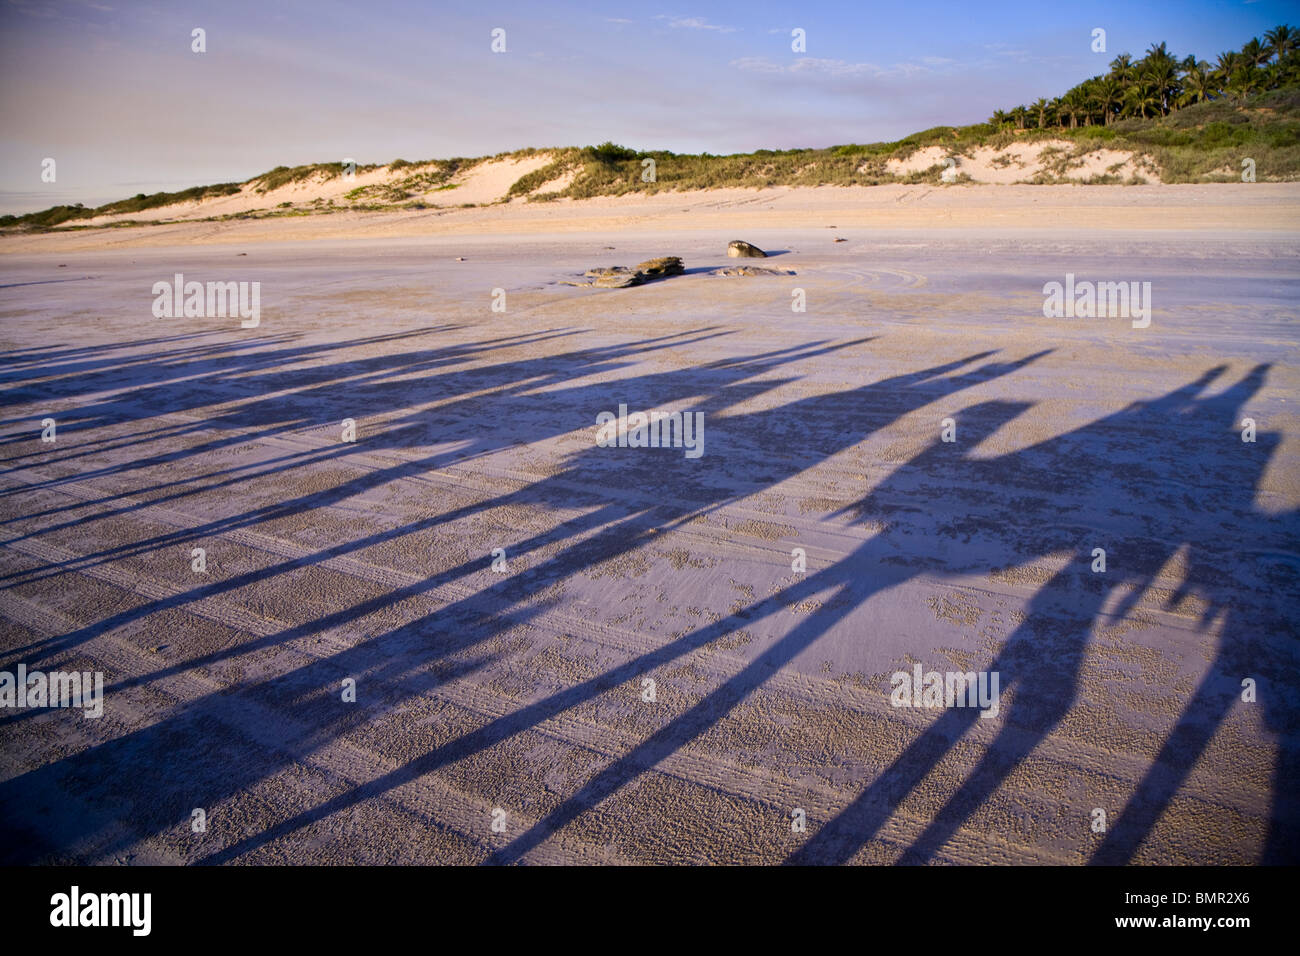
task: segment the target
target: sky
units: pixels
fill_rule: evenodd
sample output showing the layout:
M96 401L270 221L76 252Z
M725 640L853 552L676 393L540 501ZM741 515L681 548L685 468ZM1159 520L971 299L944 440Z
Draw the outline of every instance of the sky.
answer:
M223 0L215 3L102 0L0 0L0 213L21 213L72 201L95 205L133 195L250 178L276 166L353 159L361 164L491 154L526 147L588 145L610 140L632 148L720 154L892 140L928 127L982 122L995 110L1054 96L1099 72L1119 53L1140 54L1161 40L1176 54L1213 58L1284 22L1300 26L1300 4L1273 0L1072 2L868 1L719 3L690 0L428 3L375 0ZM1106 30L1106 52L1092 52L1094 28ZM55 182L41 181L44 159L55 159ZM194 29L205 30L206 52L192 51ZM493 30L504 30L505 52L492 52ZM792 50L794 29L804 30L806 50Z

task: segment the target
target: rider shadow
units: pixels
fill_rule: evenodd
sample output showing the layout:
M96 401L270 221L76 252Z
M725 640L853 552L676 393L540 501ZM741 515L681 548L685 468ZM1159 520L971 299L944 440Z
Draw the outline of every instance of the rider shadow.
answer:
M363 673L397 693L420 697L436 685L416 672L424 665L458 678L477 669L488 657L474 647L510 625L495 609L506 587L496 583L487 598L452 602L443 613L374 637L363 637L347 649L270 680L197 698L156 723L0 783L0 803L20 807L32 792L52 793L94 782L108 800L130 809L121 847L139 834L159 831L174 823L174 808L162 796L193 790L198 777L212 800L232 795L279 771L290 756L305 753L344 733L357 718L321 719L320 704L343 677ZM91 638L206 597L224 595L308 565L415 534L457 516L464 518L527 500L573 504L574 484L542 479L533 486L339 544L315 553L137 605L18 653L37 651L48 661ZM146 674L128 677L105 688L108 694L222 663L337 628L358 628L361 620L437 587L487 570L490 558L485 556L347 605L322 618L171 663ZM593 542L578 542L559 561L545 562L519 578L562 577L630 547L627 531L638 541L658 524L653 496L648 506L627 508L615 499L593 512L539 533L531 542L536 548L600 526L620 512L625 517ZM568 355L569 375L559 361L475 372L478 383L496 382L503 391L494 401L520 413L541 406L534 390L573 378L572 370L613 369L615 362L630 362L657 344L652 341ZM863 338L852 343L808 345L722 361L705 367L706 404L717 408L752 397L789 380L767 377L785 364L869 341ZM206 748L185 749L195 723L229 723L245 703L269 703L284 720L274 726L279 746L264 754L241 753L227 766L199 769ZM254 526L279 514L298 514L428 468L447 453L373 472L328 490L216 521L213 530ZM608 402L609 383L579 383L548 392L550 408L563 410L548 426L562 433L573 422L589 423L592 410ZM673 401L699 396L701 372L672 370L621 380L618 387L629 395ZM28 861L90 839L98 823L78 818L61 822L14 851ZM477 428L470 452L485 455L508 439L512 432ZM461 649L475 656L453 660L429 640L452 646L461 632L451 618L460 618L479 641L465 641ZM33 720L40 712L26 708L0 719L0 726ZM432 388L457 394L464 377L431 383ZM308 711L282 705L289 698L311 711L296 728L294 719ZM689 342L706 332L665 338ZM596 462L608 457L599 450L587 453ZM590 484L591 473L569 476ZM512 556L523 556L528 547L512 548ZM634 457L636 469L646 464L645 456ZM156 547L167 539L136 545Z
M741 461L724 462L718 473L697 474L674 456L657 466L675 478L662 492L663 503L653 508L636 508L615 520L602 508L600 531L541 563L401 629L414 636L438 628L438 656L443 659L482 643L498 628L526 619L536 608L519 610L519 603L537 592L538 584L571 576L651 541L657 530L721 503L754 494L850 446L905 413L1014 372L1042 357L1042 352L1009 362L982 362L990 353L980 353L949 363L871 383L855 390L812 397L761 411L729 417L726 431L733 436L762 435L799 453L771 461L770 446L733 449ZM592 678L524 706L439 747L382 776L210 856L203 862L226 862L271 841L483 751L606 693L610 688L679 659L761 616L747 610L650 650ZM599 801L601 791L633 777L644 759L652 762L686 742L711 723L707 713L720 699L715 693L698 708L646 741L505 850L513 853ZM563 473L529 487L517 499L535 504L542 501L571 502L578 480L617 488L635 483L634 477L651 463L645 456L610 456L604 448L585 452ZM733 691L743 694L768 678L782 651L800 645L803 631L762 656L719 693L726 697ZM720 388L701 404L712 414L737 399ZM518 543L510 552L520 556L538 542ZM735 363L722 362L716 368L731 369Z
M996 478L1014 484L1018 474L1036 483L1056 475L1051 487L1067 489L1054 509L1067 520L1081 514L1098 529L1092 536L1114 541L1118 528L1132 531L1119 544L1106 575L1089 574L1089 544L1034 595L1023 623L1010 635L987 669L1000 674L1002 688L1017 691L1003 711L999 731L973 768L899 860L904 863L928 863L1059 724L1078 701L1081 665L1095 626L1116 598L1120 609L1109 617L1120 620L1179 552L1192 551L1180 592L1193 593L1208 604L1202 623L1226 614L1220 653L1134 797L1097 852L1094 862L1126 862L1148 835L1228 711L1238 674L1263 673L1280 688L1296 683L1285 619L1298 608L1294 580L1278 615L1254 613L1248 626L1235 623L1242 602L1234 596L1249 585L1251 575L1217 544L1229 528L1234 540L1281 546L1295 538L1295 511L1278 519L1257 511L1254 494L1278 440L1263 434L1255 445L1243 444L1232 430L1242 409L1262 385L1268 366L1259 366L1216 397L1202 394L1225 371L1222 366L1160 399L1139 404L1041 444L998 458L966 462L982 485ZM794 864L846 862L878 833L902 801L916 789L979 718L976 708L950 708L927 728L851 803L787 860ZM1266 859L1278 854L1294 859L1294 813L1296 707L1277 692L1266 696L1267 720L1280 734ZM1156 448L1141 439L1153 431L1165 438ZM1241 635L1246 629L1258 636L1248 645ZM1046 556L1058 548L1039 546L1035 551ZM1114 707L1114 699L1090 702Z

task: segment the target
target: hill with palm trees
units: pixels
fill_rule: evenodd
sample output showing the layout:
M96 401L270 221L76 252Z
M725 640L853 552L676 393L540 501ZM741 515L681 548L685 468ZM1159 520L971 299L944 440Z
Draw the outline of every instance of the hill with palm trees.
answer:
M1284 24L1268 31L1263 39L1252 38L1239 51L1220 53L1214 65L1191 54L1179 60L1163 42L1152 45L1141 59L1135 61L1130 53L1119 54L1110 64L1109 73L1087 79L1053 100L1040 98L1033 103L995 111L989 122L996 127L1053 128L1106 125L1121 119L1166 116L1182 107L1214 101L1230 102L1242 107L1256 94L1300 86L1300 32Z

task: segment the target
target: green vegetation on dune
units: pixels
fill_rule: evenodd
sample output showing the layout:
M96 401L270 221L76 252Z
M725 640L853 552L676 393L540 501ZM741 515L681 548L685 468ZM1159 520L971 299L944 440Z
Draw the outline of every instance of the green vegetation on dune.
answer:
M93 209L88 209L81 204L55 206L41 211L20 216L8 215L0 217L0 227L20 226L36 230L53 228L71 220L89 218L95 214Z
M570 187L558 195L576 199L639 192L739 187L842 185L860 186L899 182L941 183L943 164L906 176L896 176L885 167L889 160L902 160L927 147L937 146L954 155L969 155L978 147L1000 150L1014 144L1039 141L1063 141L1071 145L1050 158L1058 175L1049 174L1035 181L1060 181L1071 162L1102 148L1149 157L1164 182L1240 181L1242 158L1254 159L1259 181L1289 181L1300 179L1300 89L1276 91L1249 98L1244 107L1214 101L1187 107L1166 117L1122 119L1108 126L1016 130L985 123L962 127L940 127L914 134L895 142L783 151L764 150L727 156L682 155L652 150L618 162L587 162ZM655 159L655 183L642 182L642 159ZM526 178L516 184L515 194L526 194L538 184ZM1122 181L1115 177L1099 177L1096 181ZM959 174L956 184L971 180Z
M127 214L170 205L238 193L242 185L235 183L224 183L215 185L194 187L174 193L161 192L148 195L141 193L132 198L113 202L97 207L86 207L81 204L57 206L46 210L21 216L0 216L0 227L21 226L32 228L51 228L73 220L88 219L98 216Z
M512 184L506 195L506 200L528 195L547 183L556 179L582 164L582 156L585 151L574 148L565 148L551 151L554 158L549 164L523 176ZM554 199L559 193L545 194ZM586 148L594 150L593 146Z
M344 167L343 163L322 163L290 167L280 166L249 181L257 193L265 193L291 183L300 182L316 177L327 180L343 175Z
M1242 159L1253 159L1259 181L1292 181L1300 178L1300 89L1274 91L1250 99L1245 109L1221 102L1208 102L1185 108L1159 121L1121 120L1104 130L1115 135L1106 145L1148 154L1160 170L1163 182L1240 181Z
M161 192L149 195L139 194L130 199L109 203L94 210L93 215L113 215L131 213L184 202L197 201L207 198L234 194L240 191L240 183L224 183L215 185L194 187L174 193Z
M1215 66L1193 56L1177 59L1162 43L1153 45L1139 61L1124 53L1112 60L1109 73L1086 80L1057 98L995 112L988 122L959 127L939 126L891 142L841 145L822 149L763 150L725 156L635 150L608 141L595 146L520 150L489 157L390 162L387 180L353 188L341 202L314 200L308 209L278 210L279 215L321 214L341 210L425 209L428 194L455 190L453 179L484 162L547 155L550 162L513 182L502 201L524 198L531 202L680 190L744 187L942 183L943 163L905 175L894 174L886 165L928 147L941 147L946 155L969 156L979 147L1001 150L1014 144L1053 140L1039 155L1040 169L1030 182L1060 182L1083 158L1102 148L1135 156L1144 170L1166 182L1240 182L1243 160L1252 160L1258 181L1300 181L1300 34L1283 25L1244 45L1239 52L1219 54ZM261 195L293 183L336 179L345 172L341 162L275 168L249 180L131 198L93 208L63 205L21 216L0 216L0 228L47 230L100 216L119 215L246 191ZM1118 162L1088 182L1141 182L1141 177L1124 179ZM573 177L563 188L540 194L540 188L571 173ZM996 155L992 165L1011 166L1011 156ZM972 181L968 175L958 173L954 184ZM381 167L357 166L358 173Z
M429 160L413 162L398 160L388 166L390 172L408 171L401 177L387 182L368 185L350 191L346 197L350 201L370 204L401 203L429 192L455 188L449 181L456 175L467 171L485 159L457 157L445 160Z
M877 164L856 155L837 155L834 149L803 149L782 151L761 150L754 153L724 156L702 155L680 155L665 151L653 151L637 154L633 158L615 161L606 160L586 163L571 185L561 195L577 199L634 192L656 193L661 191L737 187L762 187L780 185L869 185L893 180L884 170L883 159ZM654 182L646 182L642 179L645 158L654 160Z

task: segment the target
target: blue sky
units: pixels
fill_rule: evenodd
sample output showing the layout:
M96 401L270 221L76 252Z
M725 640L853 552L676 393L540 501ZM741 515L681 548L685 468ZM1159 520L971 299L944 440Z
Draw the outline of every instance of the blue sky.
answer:
M435 3L236 0L221 3L0 0L0 119L0 212L30 211L61 202L97 203L145 192L247 178L275 166L353 158L362 163L488 154L527 146L584 145L610 140L637 148L716 153L889 140L926 127L983 121L993 110L1059 94L1126 51L1138 56L1154 41L1210 59L1283 22L1300 23L1295 2L913 2L628 2ZM1107 30L1107 53L1091 52L1091 32L1098 26ZM41 183L41 160L56 158L57 183ZM191 53L191 30L206 30L207 53ZM491 53L491 30L505 29L507 53ZM806 31L806 53L791 51L791 30Z

